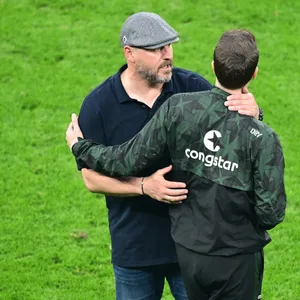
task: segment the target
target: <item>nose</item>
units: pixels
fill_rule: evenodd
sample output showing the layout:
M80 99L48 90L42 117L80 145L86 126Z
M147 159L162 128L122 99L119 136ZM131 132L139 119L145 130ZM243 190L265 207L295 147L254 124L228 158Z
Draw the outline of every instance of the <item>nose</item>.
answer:
M162 52L161 50L164 59L172 59L173 57L173 51L171 43L170 45L167 45L162 48Z

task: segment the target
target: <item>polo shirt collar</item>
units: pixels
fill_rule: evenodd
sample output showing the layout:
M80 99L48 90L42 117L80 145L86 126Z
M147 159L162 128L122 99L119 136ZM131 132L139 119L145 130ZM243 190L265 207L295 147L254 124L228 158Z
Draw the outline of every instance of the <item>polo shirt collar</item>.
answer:
M120 103L122 103L130 101L135 101L135 99L130 98L123 86L121 80L121 73L127 68L127 64L124 64L115 75L114 81L115 91L116 89L117 98ZM163 89L161 94L170 93L168 92L173 92L174 87L173 82L173 75L171 79L169 82L168 82L164 84Z

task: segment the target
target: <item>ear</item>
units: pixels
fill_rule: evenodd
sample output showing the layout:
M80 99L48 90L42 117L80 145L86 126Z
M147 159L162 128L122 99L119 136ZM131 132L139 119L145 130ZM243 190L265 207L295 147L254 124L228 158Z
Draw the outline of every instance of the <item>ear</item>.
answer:
M257 66L252 77L254 80L257 76L258 70L258 68Z
M135 60L134 54L134 50L130 47L129 46L125 46L123 49L124 53L124 55L127 61L130 62L134 62Z
M211 64L212 70L215 75L214 62L214 61L212 61Z

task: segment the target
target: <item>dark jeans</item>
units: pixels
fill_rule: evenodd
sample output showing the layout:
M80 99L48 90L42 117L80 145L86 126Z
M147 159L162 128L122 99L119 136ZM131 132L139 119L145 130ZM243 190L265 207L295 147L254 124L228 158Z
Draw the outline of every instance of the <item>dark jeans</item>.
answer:
M135 268L125 268L114 265L114 270L116 285L116 300L160 300L163 293L165 278L167 280L175 300L188 300L184 285L183 279L180 273L179 266L176 264L166 264L168 265L163 265Z

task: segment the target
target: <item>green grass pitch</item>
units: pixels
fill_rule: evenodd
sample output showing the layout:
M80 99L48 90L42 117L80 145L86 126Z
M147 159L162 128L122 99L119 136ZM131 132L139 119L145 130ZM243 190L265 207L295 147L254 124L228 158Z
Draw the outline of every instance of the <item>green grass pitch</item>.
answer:
M119 44L119 32L123 22L130 14L140 11L154 11L164 18L180 33L181 41L174 45L174 59L175 65L196 71L213 83L214 78L210 67L214 46L223 31L234 28L247 28L255 33L260 51L259 73L257 79L251 83L250 90L265 113L265 120L279 135L283 146L286 162L286 186L288 197L288 207L285 222L271 231L272 243L265 248L265 275L263 289L263 299L270 300L300 299L300 155L300 111L299 90L300 66L300 2L292 0L229 1L217 0L213 1L203 0L170 1L116 0L107 1L81 0L0 0L1 24L0 89L0 138L0 194L0 300L61 300L94 299L109 300L114 299L114 283L110 257L110 240L108 232L106 207L102 196L89 193L84 186L74 161L65 143L65 133L72 112L78 112L81 104L87 93L104 79L115 72L124 62L122 50ZM172 299L167 287L163 299Z

